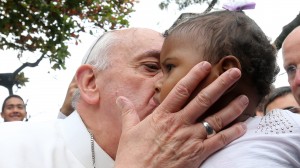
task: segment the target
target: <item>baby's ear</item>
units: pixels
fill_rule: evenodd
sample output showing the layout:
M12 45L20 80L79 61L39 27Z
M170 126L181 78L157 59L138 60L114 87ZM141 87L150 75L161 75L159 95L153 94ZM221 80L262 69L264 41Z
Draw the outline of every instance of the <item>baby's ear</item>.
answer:
M237 59L238 58L232 55L229 55L224 57L216 64L215 69L219 72L216 72L220 75L231 68L238 68L240 71L242 67L241 66L240 61ZM224 94L226 94L231 91L239 85L236 83L233 85L228 89L227 90Z
M226 56L221 59L218 63L219 69L222 71L224 71L220 73L222 73L228 70L231 68L237 68L241 70L241 66L240 62L235 56L232 55Z

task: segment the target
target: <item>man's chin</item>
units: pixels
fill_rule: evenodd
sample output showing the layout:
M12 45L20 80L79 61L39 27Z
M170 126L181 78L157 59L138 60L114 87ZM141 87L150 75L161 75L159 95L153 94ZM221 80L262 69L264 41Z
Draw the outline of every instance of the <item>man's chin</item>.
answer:
M11 118L7 121L22 121L22 118L20 117L14 117L12 118Z

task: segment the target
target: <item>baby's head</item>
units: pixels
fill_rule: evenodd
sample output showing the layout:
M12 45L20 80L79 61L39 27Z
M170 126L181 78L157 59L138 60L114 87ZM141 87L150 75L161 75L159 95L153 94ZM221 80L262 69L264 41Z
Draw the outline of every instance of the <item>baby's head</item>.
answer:
M258 25L250 18L242 12L224 11L219 11L203 15L199 15L189 19L183 23L179 24L165 34L166 38L163 45L160 59L164 75L163 79L157 83L158 89L160 96L160 102L164 99L169 92L175 85L193 66L202 61L209 61L212 65L212 71L208 77L199 85L194 94L194 96L202 89L209 84L224 72L229 69L235 67L240 69L242 73L242 77L234 86L230 88L222 98L211 108L209 113L214 113L226 105L237 96L243 94L247 95L250 101L248 108L244 111L244 115L239 120L244 120L250 116L255 115L255 109L262 97L269 93L271 84L272 84L279 69L276 62L276 51L268 39Z

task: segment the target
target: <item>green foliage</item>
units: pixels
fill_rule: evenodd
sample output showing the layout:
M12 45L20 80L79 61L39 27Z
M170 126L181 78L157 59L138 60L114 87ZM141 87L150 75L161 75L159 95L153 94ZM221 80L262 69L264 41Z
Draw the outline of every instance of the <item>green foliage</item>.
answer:
M16 87L25 86L25 83L29 81L28 78L25 77L24 72L19 73L17 76L16 74L15 80L14 80L16 85L18 86Z
M167 9L170 3L174 2L178 5L179 9L180 10L181 10L191 5L196 4L201 4L205 2L208 2L208 0L163 0L159 5L159 6L163 11L163 9Z
M96 28L105 30L116 29L129 26L128 15L133 11L133 7L135 0L0 0L0 49L10 49L19 50L21 54L24 51L39 52L49 58L53 69L65 69L65 59L70 55L66 41L74 40L77 45L80 32L90 32L92 35Z

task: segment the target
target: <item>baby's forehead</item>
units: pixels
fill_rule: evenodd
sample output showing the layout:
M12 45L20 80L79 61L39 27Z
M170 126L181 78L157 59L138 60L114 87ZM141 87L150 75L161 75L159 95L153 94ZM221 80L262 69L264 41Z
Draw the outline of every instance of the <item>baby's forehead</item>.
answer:
M168 43L173 43L177 45L183 45L189 47L193 49L197 49L197 50L206 46L205 42L206 43L210 43L211 39L204 36L200 33L197 31L190 31L186 30L188 31L175 31L168 36L166 37L165 42Z
M176 55L180 55L185 57L189 54L193 53L193 55L197 55L197 56L202 58L205 57L204 50L205 52L206 48L201 42L198 42L196 38L177 36L171 36L167 38L166 39L162 48L161 56L167 53L168 53L168 56L171 53Z
M191 44L196 42L197 37L195 36L199 36L198 37L200 36L195 33L186 31L174 31L165 38L165 41L169 43L176 42L180 42L191 43Z
M165 39L164 44L162 48L162 50L166 49L175 48L184 47L188 47L186 46L192 47L193 43L193 42L190 38L181 36L182 35L178 35L174 34L175 35L170 36Z

